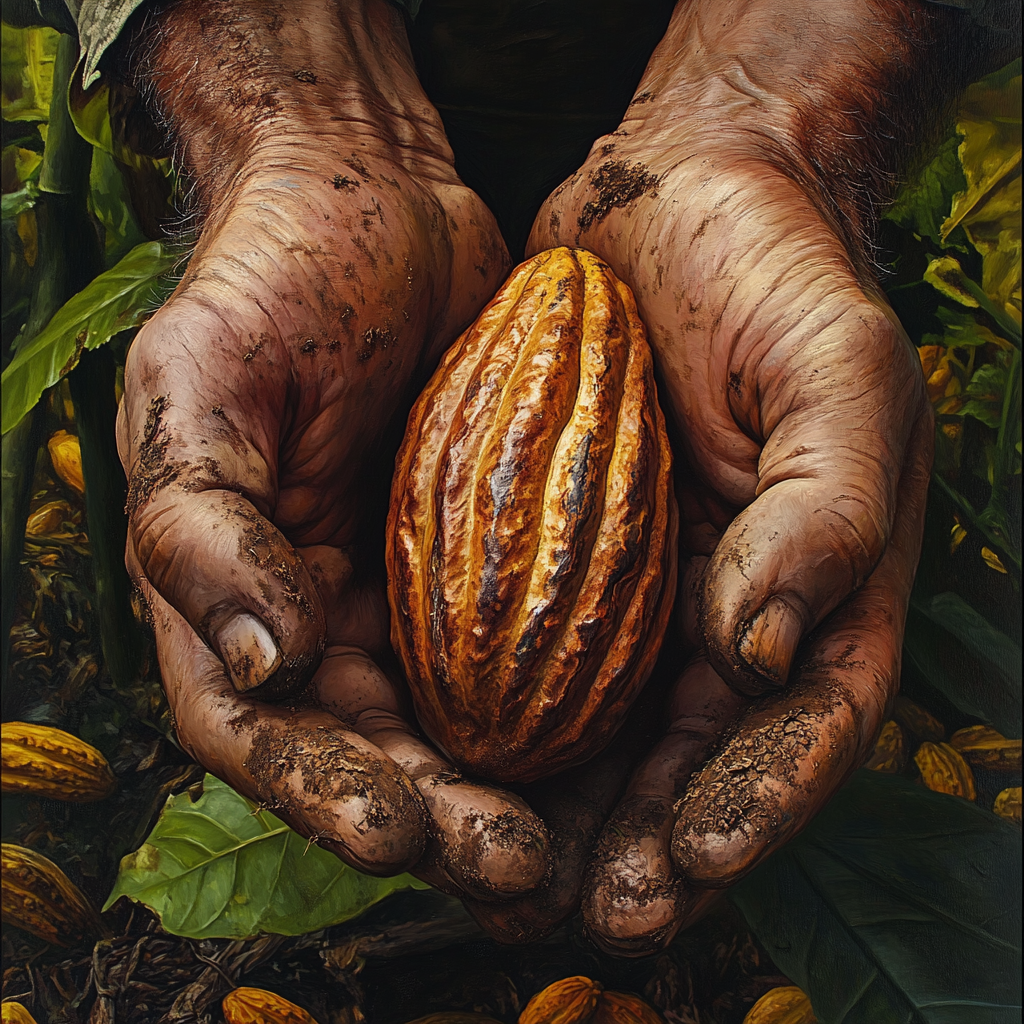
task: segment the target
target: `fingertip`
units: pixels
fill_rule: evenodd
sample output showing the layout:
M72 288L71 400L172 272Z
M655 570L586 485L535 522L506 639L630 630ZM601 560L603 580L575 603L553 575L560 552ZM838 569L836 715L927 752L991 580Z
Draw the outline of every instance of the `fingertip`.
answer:
M281 665L283 659L275 641L267 627L254 615L242 612L233 616L215 633L215 642L218 652L228 670L231 681L236 690L240 692L251 691L265 684Z
M719 832L697 831L681 820L674 829L671 847L673 861L680 872L693 883L706 889L720 889L729 887L742 878L763 855L763 843L757 841L745 823L740 823L737 827Z
M796 649L806 629L805 617L788 601L781 596L772 596L759 610L740 634L737 648L742 668L750 669L743 677L754 676L746 681L760 686L760 692L780 688L787 682Z

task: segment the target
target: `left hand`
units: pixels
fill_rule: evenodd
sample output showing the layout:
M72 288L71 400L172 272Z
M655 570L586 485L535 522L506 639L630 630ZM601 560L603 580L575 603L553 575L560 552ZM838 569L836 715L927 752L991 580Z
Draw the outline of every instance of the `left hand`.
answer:
M603 830L584 890L584 916L594 938L611 951L641 955L665 943L715 897L807 824L868 755L897 688L904 619L919 552L934 429L917 355L872 277L855 225L829 199L812 167L801 164L801 145L772 147L772 104L737 96L727 74L709 77L704 106L692 95L693 34L707 47L711 26L696 34L694 5L681 5L620 130L597 141L584 167L549 199L535 221L529 253L560 245L584 247L602 257L633 290L661 372L660 399L675 433L681 522L680 625L694 653L671 695L668 734L649 752Z

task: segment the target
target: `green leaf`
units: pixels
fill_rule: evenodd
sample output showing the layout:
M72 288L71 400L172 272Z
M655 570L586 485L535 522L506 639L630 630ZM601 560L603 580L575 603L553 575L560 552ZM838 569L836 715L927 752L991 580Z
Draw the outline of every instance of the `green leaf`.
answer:
M772 857L732 891L732 897L780 970L808 993L820 1024L1012 1024L1020 1021L1020 829L969 802L924 789L903 778L861 770L802 835Z
M171 288L166 276L179 258L159 242L150 242L135 247L116 266L97 277L65 304L36 337L20 348L2 376L2 431L7 434L36 403L43 392L76 366L82 351L94 349L104 344L117 333L138 326L163 300Z
M966 393L969 397L960 414L972 416L991 428L998 429L1002 418L1003 401L1007 383L1007 369L996 363L988 363L978 367L967 386Z
M967 187L958 152L960 137L953 134L939 149L936 154L913 181L903 187L892 205L885 214L885 218L923 238L927 238L938 244L945 244L940 227L951 208L953 196Z
M50 28L42 27L16 28L4 23L2 27L2 104L3 118L8 121L48 121L52 87L54 58L60 33Z
M34 206L39 194L39 188L32 182L28 182L18 191L2 194L2 219L13 219Z
M904 644L906 654L926 679L956 706L969 715L990 723L1006 736L1021 736L1021 650L1011 639L991 625L983 616L954 593L945 592L928 599L913 595L909 609Z
M992 318L1000 329L1015 346L1019 348L1021 344L1021 328L1006 311L998 308L980 286L966 275L958 261L950 255L931 259L922 278L945 296L969 308L980 308Z
M268 812L259 810L219 780L207 774L203 794L194 804L187 793L169 798L154 829L140 849L124 858L105 910L123 895L142 903L158 914L165 931L192 938L247 938L262 933L298 935L351 919L395 890L426 886L406 874L380 879L361 874L330 853L310 844Z

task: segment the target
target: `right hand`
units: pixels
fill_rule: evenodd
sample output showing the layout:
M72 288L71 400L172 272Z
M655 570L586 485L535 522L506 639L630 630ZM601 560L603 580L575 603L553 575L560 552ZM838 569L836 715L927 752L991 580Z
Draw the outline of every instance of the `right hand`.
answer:
M211 16L203 3L180 0L163 14L149 72L197 185L206 220L193 260L173 296L139 333L128 357L117 444L130 481L128 564L151 610L161 671L180 743L208 770L363 872L388 875L413 867L435 885L482 900L515 898L534 887L547 873L546 828L519 797L466 780L417 734L389 652L382 541L391 463L409 405L442 351L490 298L508 270L508 257L491 214L456 176L440 122L416 82L400 16L381 0L338 11L318 3L290 5L285 25L274 22L272 4L227 3ZM233 60L246 63L246 95L233 91L239 76Z

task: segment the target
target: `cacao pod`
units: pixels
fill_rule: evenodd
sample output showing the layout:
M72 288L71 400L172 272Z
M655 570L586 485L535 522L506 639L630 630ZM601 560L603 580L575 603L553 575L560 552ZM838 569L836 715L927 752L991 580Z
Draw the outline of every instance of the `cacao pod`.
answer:
M0 1008L0 1021L4 1024L37 1024L36 1020L28 1010L20 1003L13 1001L4 1002Z
M796 986L786 986L773 989L760 998L746 1015L742 1024L816 1024L817 1019L814 1014L808 996Z
M664 1024L664 1018L646 1002L638 996L630 994L610 991L605 991L600 995L597 1008L590 1024Z
M518 1024L589 1024L594 1014L603 990L601 984L583 976L572 976L553 983L532 997L520 1015Z
M85 803L100 800L110 795L116 787L116 780L104 756L90 745L68 733L55 728L18 722L7 722L0 726L0 759L2 763L2 792L7 793L26 793L51 799Z
M84 494L85 488L79 439L63 430L59 430L50 437L47 446L54 469L62 481L80 494Z
M926 787L934 791L965 798L973 801L976 797L974 782L970 768L958 752L947 743L923 743L917 752L914 759Z
M227 1024L319 1024L307 1011L288 1000L274 993L253 987L240 987L229 993L222 1001L222 1010Z
M27 537L32 537L52 535L60 532L65 522L70 521L74 514L67 502L60 500L46 503L34 511L28 518L25 532Z
M88 900L54 863L36 852L16 845L4 843L0 855L2 863L2 910L4 920L50 943L65 947L98 930L98 916Z
M950 745L960 753L969 764L989 769L1000 770L1020 771L1022 762L1022 741L1018 739L1008 739L989 726L978 725L959 730L950 739Z
M449 352L413 409L397 464L386 535L393 643L407 674L421 726L455 761L481 775L505 781L536 780L593 755L609 741L654 665L674 598L676 521L669 443L657 401L651 353L631 294L604 263L585 251L561 248L545 252L523 264Z
M928 742L938 743L945 738L945 727L927 710L902 695L898 695L895 699L892 716L910 738L917 743Z
M1020 786L1005 789L998 794L993 805L993 812L999 816L1020 825L1022 821L1022 791Z
M907 759L906 747L902 729L895 721L887 721L884 726L871 756L864 766L869 769L887 773L900 773L904 767Z

